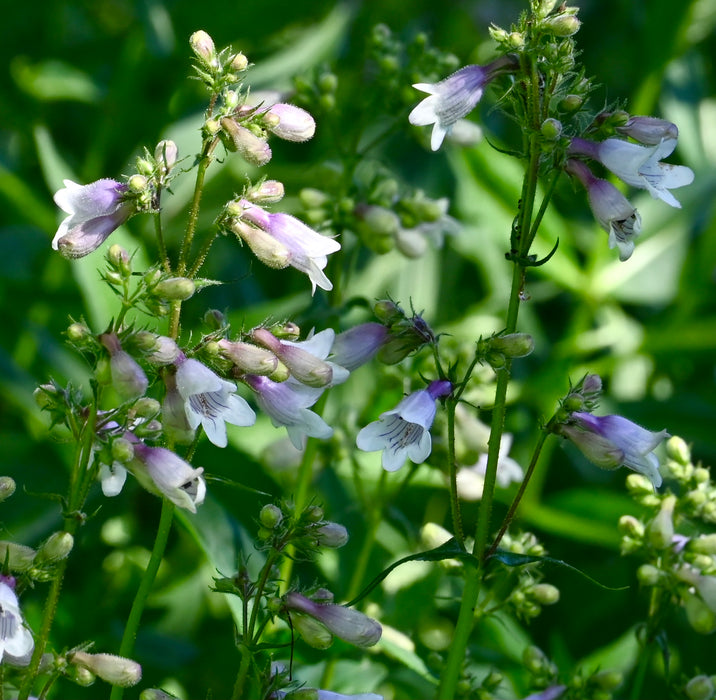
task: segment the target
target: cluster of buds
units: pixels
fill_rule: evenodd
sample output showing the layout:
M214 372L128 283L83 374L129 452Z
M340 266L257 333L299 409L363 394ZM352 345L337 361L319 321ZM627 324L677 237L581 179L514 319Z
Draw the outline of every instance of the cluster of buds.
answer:
M314 505L308 506L298 514L291 503L284 502L280 505L269 504L260 509L258 537L265 542L265 547L281 551L288 545L292 545L298 558L310 558L322 548L336 549L342 547L348 542L349 536L345 527L337 523L325 520L323 509Z
M710 479L709 470L692 464L688 448L681 438L673 437L666 444L667 459L664 470L668 477L678 483L677 494L668 491L662 494L655 494L647 480L638 475L630 475L628 485L633 496L647 511L648 515L640 519L628 515L622 516L619 523L622 536L621 553L640 557L644 561L636 575L643 586L660 588L665 594L659 598L666 605L676 604L684 608L689 625L698 633L708 634L716 630L716 534L692 534L694 522L713 523L716 504L716 488Z
M434 200L427 198L421 190L405 194L399 194L397 182L391 178L380 180L367 195L366 200L356 205L346 225L354 230L364 244L375 253L384 254L395 248L408 258L418 258L424 255L430 243L437 248L442 247L445 234L454 235L460 230L456 220L448 215L449 200L445 198Z
M477 345L476 356L483 359L496 370L505 367L508 360L525 357L532 353L534 346L534 341L531 335L524 333L506 333L502 332L493 335L486 339L480 338Z

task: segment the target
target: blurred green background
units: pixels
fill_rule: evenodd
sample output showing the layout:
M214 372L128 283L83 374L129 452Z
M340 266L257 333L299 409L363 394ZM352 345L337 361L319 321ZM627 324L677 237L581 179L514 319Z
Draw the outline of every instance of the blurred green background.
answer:
M32 390L47 378L84 380L81 360L67 349L61 337L70 320L84 316L99 333L114 309L98 279L101 251L79 262L66 261L49 248L60 217L51 198L65 176L83 183L128 172L141 149L169 136L176 139L183 155L191 154L204 99L199 82L189 80L188 35L201 27L222 47L229 43L256 64L248 76L253 89L290 89L292 76L326 65L339 76L337 129L349 132L371 100L381 100L365 62L367 36L382 21L404 40L426 31L435 46L458 55L461 64L490 59L489 23L508 27L524 6L515 0L459 2L272 2L87 0L79 2L48 0L38 7L15 3L5 6L0 81L0 420L1 470L18 480L18 494L2 505L0 538L35 545L60 524L58 505L35 494L62 490L72 447L49 438L47 420L34 405ZM540 419L548 418L569 382L588 370L601 374L607 390L602 409L684 437L705 465L716 463L716 293L716 106L714 73L716 0L578 1L583 26L576 39L587 71L601 86L592 97L595 105L623 99L632 113L664 116L680 125L680 143L672 159L695 170L695 184L676 193L684 209L673 210L642 192L630 194L642 214L643 232L631 261L619 263L591 216L582 193L563 180L537 242L537 253L546 254L559 236L558 254L529 277L521 327L536 336L536 353L518 365L508 428L516 437L512 455L525 465ZM400 128L373 155L431 197L447 196L463 232L416 262L393 252L379 258L363 257L344 294L370 302L389 293L406 305L411 300L435 329L469 341L499 328L510 282L504 253L521 181L520 166L483 142L475 148L431 153L421 146L407 122L406 104ZM600 472L554 440L527 494L519 525L534 530L552 552L611 586L630 585L629 591L602 591L571 573L554 569L546 578L562 589L562 601L525 630L501 627L483 632L474 651L480 661L510 670L528 633L565 668L628 631L647 607L629 564L618 556L617 518L635 510L624 489L624 471ZM190 698L229 694L237 662L230 616L221 598L206 591L219 565L228 576L236 548L255 529L256 493L210 483L213 502L176 532L137 649L146 674L143 687L175 678ZM94 639L99 651L115 651L158 517L158 502L130 482L121 497L109 501L95 494L89 510L101 509L82 532L56 627L56 649ZM210 307L228 310L235 327L289 314L307 329L325 313L320 296L312 305L305 279L296 272L264 270L233 242L222 240L205 273L228 282L199 296L186 306L189 324ZM427 467L396 495L384 516L368 575L418 548L416 531L428 519L447 524L445 488ZM392 686L397 697L428 697L432 686L416 658L384 650L365 661L343 644L327 652L342 658L332 689L347 692ZM302 575L326 577L340 599L367 525L351 485L350 469L331 460L317 476L315 494L329 516L346 523L354 536L350 546ZM291 475L256 468L262 448L281 435L264 421L251 434L235 431L225 452L202 445L194 461L208 472L275 495L292 492ZM289 205L299 188L324 184L340 138L319 123L317 136L309 145L277 144L266 173L285 182ZM397 402L403 389L397 372L363 368L358 378L331 394L326 416L363 424ZM433 609L437 575L423 572L394 581L375 594L385 621L414 637L420 625L452 613ZM681 617L669 621L676 667L714 672L711 640L696 639ZM217 167L206 194L201 226L210 226L219 206L244 184L245 171L228 161ZM152 256L150 217L135 217L114 240ZM167 224L179 236L188 177L167 210ZM29 620L38 620L44 592L41 586L23 596ZM367 458L363 478L372 487L379 477L378 463ZM635 649L626 641L616 657L627 670ZM318 653L304 655L302 668L326 658ZM471 118L493 120L486 103ZM96 689L71 691L74 697L96 697ZM425 658L429 650L416 635L417 653ZM477 506L466 507L468 529ZM368 667L374 687L362 687Z

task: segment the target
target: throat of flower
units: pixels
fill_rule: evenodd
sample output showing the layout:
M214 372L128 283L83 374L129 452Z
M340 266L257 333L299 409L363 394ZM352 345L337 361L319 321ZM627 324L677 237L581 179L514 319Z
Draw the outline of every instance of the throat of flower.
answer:
M17 621L15 616L11 611L4 609L0 604L0 640L4 641L13 638L17 630Z
M382 436L386 438L390 450L398 450L403 448L418 441L423 430L419 424L409 422L397 416L389 423L387 431Z

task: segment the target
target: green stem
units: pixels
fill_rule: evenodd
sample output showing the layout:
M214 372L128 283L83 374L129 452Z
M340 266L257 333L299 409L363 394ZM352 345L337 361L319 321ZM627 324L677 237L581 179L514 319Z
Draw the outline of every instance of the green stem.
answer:
M244 697L243 693L249 670L252 656L251 652L247 647L242 645L240 648L241 652L241 659L240 666L231 696L231 700L240 700Z
M162 499L162 507L160 520L151 556L146 568L134 599L124 632L119 651L119 656L131 658L143 611L165 551L172 523L175 505L167 499ZM120 686L113 686L110 696L110 700L121 700L125 689Z
M171 261L170 261L164 236L160 211L158 211L155 216L155 220L154 224L156 237L161 261L162 268L166 274L171 274ZM161 191L157 191L157 209L160 210L160 209L159 200L161 195Z
M545 429L540 434L529 465L521 484L505 517L502 525L498 533L486 554L485 559L487 559L494 554L500 542L510 525L512 521L536 466L543 446L549 434Z
M456 402L454 398L450 397L446 400L447 418L448 440L448 462L450 485L450 498L451 514L454 534L456 539L460 546L464 548L464 533L459 500L457 490L457 463L455 453L455 418Z

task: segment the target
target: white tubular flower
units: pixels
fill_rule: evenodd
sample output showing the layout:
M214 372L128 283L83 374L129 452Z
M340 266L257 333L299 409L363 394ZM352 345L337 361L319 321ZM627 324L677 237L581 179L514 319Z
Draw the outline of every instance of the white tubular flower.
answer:
M0 576L0 663L7 663L18 666L25 666L29 664L34 648L34 641L31 632L25 625L20 610L17 596L14 590L14 579ZM9 585L8 580L13 582L13 586Z
M513 59L506 55L485 66L471 65L465 66L443 80L435 84L423 83L414 84L413 88L430 94L412 110L409 116L409 122L414 125L421 126L433 124L431 139L431 148L434 152L439 149L446 135L449 134L455 124L473 110L481 98L485 87L499 72L514 65Z
M299 450L304 448L307 436L325 439L332 437L333 429L317 414L308 409L316 403L324 389L310 387L291 380L277 383L264 376L248 375L243 379L256 393L256 397L260 407L267 413L275 427L286 427L288 435L293 445Z
M465 501L476 501L481 499L484 485L484 478L487 466L487 453L479 455L478 461L474 465L459 469L456 475L458 496ZM512 443L512 434L503 434L501 438L496 477L496 482L499 487L506 488L510 483L520 481L523 476L523 471L520 465L513 459L508 456Z
M607 181L594 176L586 164L571 158L567 163L566 170L577 177L582 183L586 189L590 206L596 220L609 235L608 242L611 249L618 248L620 261L627 261L631 256L635 247L635 238L641 233L641 218L638 212L617 188Z
M303 383L312 385L296 375L290 363L295 363L296 356L305 355L313 357L315 361L324 364L331 369L331 380L324 386L335 386L346 381L350 375L349 370L342 366L333 359L327 359L333 347L336 336L334 331L329 328L312 335L302 341L292 341L286 340L281 342L285 347L283 351L283 357L279 357L289 368L294 377Z
M194 430L201 424L209 440L218 447L225 447L227 443L226 422L239 426L249 426L254 424L256 416L246 401L235 393L237 388L234 383L223 379L197 360L180 357L177 362L176 383L177 390L184 401L184 407L189 427Z
M406 397L393 409L382 414L380 418L362 429L356 437L356 444L360 450L375 451L382 450L382 466L387 471L397 471L404 463L406 458L417 464L424 462L430 454L432 446L430 431L435 416L437 398L446 396L452 391L452 385L446 380L439 380L431 383L426 389L415 392Z
M135 442L134 447L135 457L129 465L134 475L147 490L167 498L178 506L196 514L196 507L203 503L206 493L206 484L202 476L203 468L194 469L190 465L168 449L157 447L149 447L140 442Z
M141 680L142 674L141 666L136 662L127 658L109 654L90 654L79 650L70 655L70 662L87 669L107 682L113 685L123 687L130 687L135 685Z
M368 322L354 327L338 334L335 338L331 348L330 359L350 372L356 369L371 360L389 339L389 329L381 323Z
M98 248L110 234L126 221L135 211L134 205L123 198L128 186L110 179L102 179L83 186L68 180L64 180L64 188L55 193L54 201L68 215L61 223L52 242L52 248L61 252L65 257L72 258L83 257Z
M577 446L587 458L598 467L609 470L624 466L646 476L657 489L662 484L662 477L659 471L659 461L653 451L669 435L667 431L652 432L641 427L625 418L616 415L596 416L589 413L577 412L571 414L571 422L560 426L559 431Z

